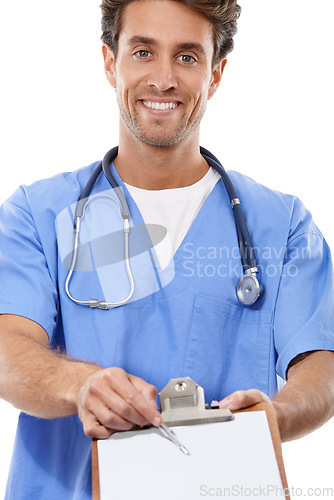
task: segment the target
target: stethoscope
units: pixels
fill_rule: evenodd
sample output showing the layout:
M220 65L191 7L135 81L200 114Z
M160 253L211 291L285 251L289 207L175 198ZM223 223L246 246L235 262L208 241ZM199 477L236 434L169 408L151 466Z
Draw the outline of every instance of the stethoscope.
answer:
M130 212L126 198L122 190L117 183L110 170L110 165L118 154L118 146L108 151L102 161L97 165L82 192L77 202L74 217L74 248L70 268L65 283L65 289L68 296L71 300L80 305L86 305L92 308L107 309L124 305L130 300L134 292L134 283L129 260L129 254ZM103 172L116 194L118 200L105 194L99 195L110 199L118 205L124 225L125 261L126 270L130 286L130 290L127 296L120 302L109 302L105 300L92 299L86 300L79 300L73 297L69 290L69 286L77 260L81 219L84 217L86 207L96 198L89 196L98 177ZM200 152L209 165L219 173L223 181L232 206L236 228L241 261L244 273L237 285L236 293L239 301L244 305L249 306L255 303L264 290L257 277L258 270L255 252L238 196L232 182L218 159L211 152L200 146Z

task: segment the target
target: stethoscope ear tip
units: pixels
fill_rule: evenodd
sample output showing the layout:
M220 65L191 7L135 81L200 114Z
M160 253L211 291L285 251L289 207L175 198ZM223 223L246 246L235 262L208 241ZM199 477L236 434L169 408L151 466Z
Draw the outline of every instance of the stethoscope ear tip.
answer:
M254 304L263 292L263 287L261 287L257 278L254 274L244 274L240 280L237 286L237 296L239 301L244 305L249 306Z

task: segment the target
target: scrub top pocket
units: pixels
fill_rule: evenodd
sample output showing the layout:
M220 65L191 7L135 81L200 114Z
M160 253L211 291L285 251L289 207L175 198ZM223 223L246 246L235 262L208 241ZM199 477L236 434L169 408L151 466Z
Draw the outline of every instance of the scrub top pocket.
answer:
M192 378L205 389L206 400L210 403L213 398L219 400L236 390L246 390L252 388L257 388L268 394L268 370L272 339L272 312L267 310L259 310L228 303L199 293L195 299L186 354L184 373Z

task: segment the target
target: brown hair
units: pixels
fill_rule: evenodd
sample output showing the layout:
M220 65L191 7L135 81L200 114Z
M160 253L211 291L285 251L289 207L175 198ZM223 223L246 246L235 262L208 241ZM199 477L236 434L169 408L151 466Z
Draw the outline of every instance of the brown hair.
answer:
M226 56L232 50L234 45L233 38L237 31L237 20L240 15L241 9L236 0L174 0L179 1L203 14L208 18L212 25L214 48L213 65ZM121 24L121 19L122 13L125 7L134 0L102 0L101 8L102 14L101 26L102 28L102 34L101 38L104 43L108 44L117 57L117 46Z

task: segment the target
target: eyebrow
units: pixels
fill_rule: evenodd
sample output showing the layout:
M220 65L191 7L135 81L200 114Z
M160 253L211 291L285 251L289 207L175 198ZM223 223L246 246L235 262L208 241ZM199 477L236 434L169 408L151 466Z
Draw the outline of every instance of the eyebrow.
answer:
M205 55L205 50L203 46L201 44L192 42L187 42L189 43L182 43L177 45L177 48L181 50L192 50L194 51L202 54Z
M205 50L203 46L201 44L193 42L183 42L185 43L180 43L176 46L177 50L192 50L198 53L205 55ZM151 38L140 36L134 36L128 40L128 45L131 46L136 44L153 45L158 45L157 41Z
M128 40L127 44L130 45L140 44L155 45L157 44L154 39L149 38L140 36L134 36Z

